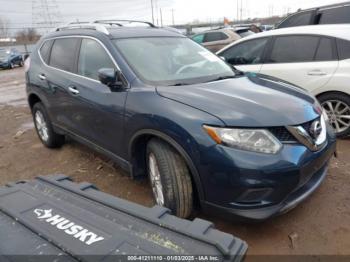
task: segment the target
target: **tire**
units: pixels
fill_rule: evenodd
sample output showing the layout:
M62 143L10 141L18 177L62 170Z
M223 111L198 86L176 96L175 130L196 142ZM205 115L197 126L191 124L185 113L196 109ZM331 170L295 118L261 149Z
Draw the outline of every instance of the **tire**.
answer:
M43 104L40 101L33 106L32 111L33 119L35 127L37 133L39 138L44 145L49 148L57 148L61 147L64 143L65 141L65 137L54 132L52 125L45 108Z
M23 67L24 65L24 61L22 59L19 64L20 67Z
M14 69L15 66L14 63L11 62L9 66L9 69Z
M349 95L333 92L329 93L319 96L318 99L322 106L326 111L329 118L330 123L334 130L338 138L342 138L346 137L350 135L350 97Z
M149 141L146 152L146 159L149 178L156 204L169 208L174 215L183 218L189 217L192 212L193 206L193 189L189 170L183 158L168 144L159 139L154 138ZM154 159L159 175L159 179L161 186L160 190L163 195L163 203L161 200L155 186L157 179L151 177L155 177L152 173L152 166L154 166Z

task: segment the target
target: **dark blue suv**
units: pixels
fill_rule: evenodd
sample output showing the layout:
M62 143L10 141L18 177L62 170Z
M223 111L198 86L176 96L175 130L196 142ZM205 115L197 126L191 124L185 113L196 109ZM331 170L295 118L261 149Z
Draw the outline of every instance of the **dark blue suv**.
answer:
M188 217L195 206L217 214L254 220L262 220L288 211L310 195L325 178L329 161L335 150L335 137L317 100L304 90L277 79L262 75L249 73L241 73L198 44L176 32L149 24L145 27L123 21L97 21L93 23L70 25L42 38L28 61L26 76L28 100L39 137L45 146L52 148L61 146L65 140L65 136L69 136L110 157L134 177L149 176L156 203L168 207L175 214L181 217Z

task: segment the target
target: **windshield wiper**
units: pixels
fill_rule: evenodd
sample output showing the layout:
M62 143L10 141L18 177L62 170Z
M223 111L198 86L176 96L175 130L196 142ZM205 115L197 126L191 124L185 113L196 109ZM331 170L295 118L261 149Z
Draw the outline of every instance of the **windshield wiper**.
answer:
M177 83L169 85L170 86L179 86L190 85L188 83L184 83L181 82Z
M221 76L214 79L212 79L206 82L211 82L223 80L232 78L236 78L238 76L236 75L229 75L225 76Z
M240 76L244 75L244 72L238 69L233 65L231 65L231 67L234 72L236 76Z

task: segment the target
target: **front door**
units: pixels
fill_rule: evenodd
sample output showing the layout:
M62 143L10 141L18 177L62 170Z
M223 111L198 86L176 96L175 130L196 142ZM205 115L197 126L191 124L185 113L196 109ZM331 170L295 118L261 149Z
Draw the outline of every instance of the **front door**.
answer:
M238 69L244 72L252 72L259 73L262 66L264 53L268 40L268 38L260 38L251 40L244 41L232 46L217 55L225 58L225 61L234 66Z
M115 154L120 155L120 144L123 138L123 132L124 106L127 95L127 88L121 88L117 90L112 90L107 86L101 83L98 79L98 70L102 68L112 68L116 69L117 65L109 53L99 41L89 38L82 38L81 45L77 65L77 75L69 88L71 95L75 98L77 111L72 112L72 121L79 124L79 132L83 137Z

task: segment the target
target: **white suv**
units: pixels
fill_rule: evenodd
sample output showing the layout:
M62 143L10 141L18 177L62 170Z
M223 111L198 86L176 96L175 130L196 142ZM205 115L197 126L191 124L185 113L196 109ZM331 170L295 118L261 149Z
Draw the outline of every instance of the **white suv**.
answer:
M260 73L276 77L308 90L317 97L321 104L328 114L330 122L340 138L350 134L350 24L322 25L295 27L274 30L256 34L237 41L217 52L218 55L224 58L229 63L236 66L238 70Z

